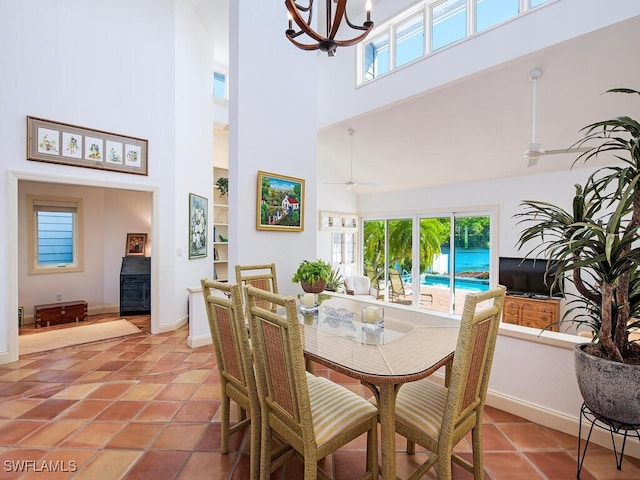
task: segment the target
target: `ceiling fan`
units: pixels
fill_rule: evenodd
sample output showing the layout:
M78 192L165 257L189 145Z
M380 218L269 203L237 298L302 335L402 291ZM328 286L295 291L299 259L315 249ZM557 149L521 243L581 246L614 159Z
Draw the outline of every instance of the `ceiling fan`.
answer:
M356 133L354 129L350 128L349 127L348 132L351 138L350 143L350 174L349 179L345 182L325 182L325 184L330 185L345 185L350 189L358 185L363 186L377 186L377 183L369 182L363 182L356 180L353 176L353 135Z
M548 150L544 149L542 143L536 142L536 107L537 81L542 75L542 70L532 70L529 75L529 79L533 82L532 131L532 140L527 149L521 156L529 159L528 167L532 167L536 165L540 157L553 154L578 153L586 152L590 148L576 148L554 149Z

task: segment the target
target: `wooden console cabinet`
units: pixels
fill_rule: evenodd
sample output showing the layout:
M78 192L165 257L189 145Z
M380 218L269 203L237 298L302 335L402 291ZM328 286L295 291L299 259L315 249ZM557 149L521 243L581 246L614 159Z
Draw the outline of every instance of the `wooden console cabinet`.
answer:
M543 299L521 296L513 296L507 295L504 302L502 322L508 323L540 329L545 329L547 326L549 331L558 331L559 312L560 300L552 298Z
M47 304L35 305L34 310L35 323L36 327L42 327L64 323L85 321L87 317L87 301L79 300L81 301L62 302Z

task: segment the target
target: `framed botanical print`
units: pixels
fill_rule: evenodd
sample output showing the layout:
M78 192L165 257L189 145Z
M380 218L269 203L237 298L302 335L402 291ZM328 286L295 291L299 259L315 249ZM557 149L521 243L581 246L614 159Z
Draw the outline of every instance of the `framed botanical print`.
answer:
M189 195L189 259L207 257L207 252L208 206L208 199L191 193Z

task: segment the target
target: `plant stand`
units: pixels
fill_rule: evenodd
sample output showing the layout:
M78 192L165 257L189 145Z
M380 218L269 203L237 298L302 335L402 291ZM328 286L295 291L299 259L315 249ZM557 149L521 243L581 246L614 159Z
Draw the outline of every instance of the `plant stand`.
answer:
M578 457L577 478L580 479L580 475L583 465L591 435L594 426L604 429L608 429L611 435L614 453L616 461L617 469L621 470L627 436L630 432L635 433L640 441L640 425L630 425L611 420L596 414L592 411L583 403L581 409L579 422L578 451ZM582 455L580 455L581 449L581 439L582 423L583 417L590 425L589 431ZM614 434L623 436L623 438L620 455L618 455Z

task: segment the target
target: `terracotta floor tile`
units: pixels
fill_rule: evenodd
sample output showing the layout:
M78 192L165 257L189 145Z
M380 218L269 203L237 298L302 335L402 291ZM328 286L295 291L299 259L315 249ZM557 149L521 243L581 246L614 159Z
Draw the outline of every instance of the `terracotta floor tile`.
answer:
M127 480L147 480L151 479L158 480L173 480L181 470L188 458L190 454L189 452L163 451L147 451L127 475Z
M39 463L40 469L47 465L48 469L47 474L43 471L37 471L31 472L21 477L21 480L60 480L67 479L77 471L82 468L91 457L96 454L96 450L80 449L64 449L60 448L53 451L44 457Z
M165 424L141 423L130 423L123 428L118 434L116 434L106 446L106 448L123 449L139 449L144 450L148 449L165 427Z
M227 478L233 466L236 456L231 454L225 455L200 452L193 452L189 458L183 470L177 480L202 480L202 472L207 472L207 476L212 479L218 479Z
M3 403L0 409L0 418L16 418L18 417L27 411L30 410L45 401L44 399L35 399L28 398L24 399L19 399Z
M517 452L485 452L484 459L485 468L490 473L492 480L545 480L543 476L539 473L535 469L523 455Z
M20 357L19 361L0 366L0 403L0 440L0 463L23 460L57 462L62 466L76 461L78 471L72 479L129 479L178 480L212 478L247 480L249 472L249 428L230 436L230 454L220 455L220 380L212 345L194 349L187 346L188 328L186 324L176 331L156 335L144 334ZM487 406L484 415L485 479L490 480L557 480L575 478L577 439L573 436L531 423L525 419ZM617 471L612 451L592 443L589 448L581 480L619 480L640 479L640 459L625 458L622 472ZM355 477L364 470L365 436L351 442L322 462L323 468L338 480ZM414 455L404 454L405 440L396 435L398 475L405 479L426 456L422 448ZM358 395L369 397L371 392L352 379L318 366L317 374L340 382ZM67 479L71 472L17 474L0 470L0 479ZM302 463L296 459L271 476L271 480L299 480L302 476ZM456 445L456 452L465 458L471 458L470 435ZM472 480L472 474L454 465L452 480ZM144 328L151 329L147 317L129 317ZM231 418L238 419L238 406L232 402ZM436 472L432 470L423 479L436 480Z
M54 399L48 399L31 409L22 414L19 418L26 419L34 419L49 420L54 418L62 412L76 403L76 400Z
M127 473L143 454L143 451L119 450L104 450L100 452L91 460L74 476L74 480L114 480L124 478Z
M40 462L50 452L49 449L27 448L11 448L0 452L0 463L2 467L0 470L0 479L15 479L27 472L35 469L35 462Z
M565 452L527 452L525 455L533 465L545 475L548 480L562 480L571 478L575 478L577 471L577 464L576 459ZM594 477L585 469L581 474L581 480L594 480Z
M156 400L188 400L199 387L193 384L172 384L163 386L163 390L157 395Z
M155 450L192 450L202 437L207 427L202 424L173 424L169 424L156 440L150 449Z
M546 435L542 428L535 424L528 423L526 424L499 424L498 429L519 449L524 451L545 449L558 450L561 448L557 440L550 435Z
M113 403L103 411L96 417L96 420L101 421L127 421L133 419L145 405L145 402L127 401L118 401Z
M154 401L146 403L143 409L136 417L136 421L157 422L170 422L175 416L179 409L183 407L184 403L177 401Z
M138 384L130 388L121 398L123 400L130 400L147 401L151 400L157 396L159 392L163 390L164 386L156 384Z
M54 395L53 394L53 398L66 399L76 399L76 400L84 398L102 385L99 383L87 383L85 384L71 385L65 388Z
M13 446L30 434L47 424L48 422L40 420L36 421L30 420L9 420L0 425L0 445L5 446Z
M97 449L101 448L117 433L122 429L123 424L115 422L94 422L88 424L82 429L62 443L62 446L66 448L92 448Z
M636 480L640 479L640 469L636 466L624 459L622 465L622 470L618 471L615 460L614 452L606 450L591 450L590 444L584 461L583 468L599 480Z
M174 383L200 383L206 377L209 372L208 370L192 370L181 374L175 379Z
M127 382L125 383L108 383L103 385L95 390L85 398L92 399L115 399L121 396L135 384L134 382Z
M58 419L69 419L90 420L94 418L112 404L112 400L81 400L56 417Z
M195 421L206 422L210 421L219 407L219 402L209 401L190 401L185 403L175 416L173 420L177 422L193 422Z
M19 442L18 445L32 447L55 447L82 427L84 423L80 421L58 421L54 422L50 422L45 425Z

